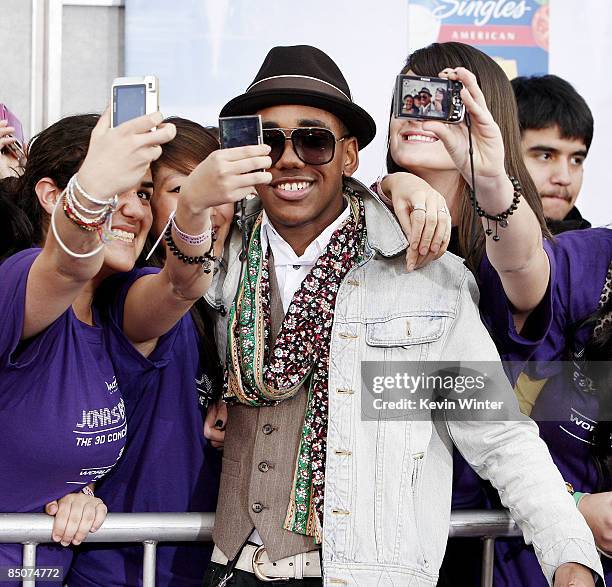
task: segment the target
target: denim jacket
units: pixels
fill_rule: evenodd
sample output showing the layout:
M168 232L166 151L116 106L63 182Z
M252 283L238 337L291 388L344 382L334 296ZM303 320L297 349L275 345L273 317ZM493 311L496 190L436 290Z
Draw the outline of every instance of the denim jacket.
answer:
M364 261L346 274L337 296L329 360L329 402L323 542L324 585L333 586L400 585L435 586L449 531L453 443L479 475L491 481L523 532L525 540L533 544L546 578L551 584L556 567L565 562L578 562L603 575L590 529L578 511L533 422L521 417L512 388L507 384L508 418L502 421L454 421L439 418L422 421L363 421L361 409L361 361L499 361L499 355L479 316L477 284L460 259L449 253L420 270L406 273L404 253L408 242L393 215L370 190L352 178L347 183L364 197L368 241ZM207 295L208 302L219 310L216 328L220 357L225 357L227 314L237 288L240 271L240 234L235 231L225 250L227 269L221 269Z

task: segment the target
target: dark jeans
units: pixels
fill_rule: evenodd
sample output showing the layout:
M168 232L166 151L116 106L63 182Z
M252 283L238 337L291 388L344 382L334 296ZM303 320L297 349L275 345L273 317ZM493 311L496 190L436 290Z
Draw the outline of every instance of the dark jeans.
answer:
M285 585L289 587L322 587L322 578L293 579L286 581L276 581L271 583L258 580L253 573L235 569L233 572L233 577L226 583L227 587L254 587L262 585L268 586L273 585ZM211 562L204 577L203 587L217 587L220 580L225 574L226 566Z

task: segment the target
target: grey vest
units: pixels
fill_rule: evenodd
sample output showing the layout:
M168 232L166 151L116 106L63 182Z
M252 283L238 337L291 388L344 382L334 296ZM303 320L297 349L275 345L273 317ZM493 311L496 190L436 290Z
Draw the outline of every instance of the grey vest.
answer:
M293 398L280 402L277 406L256 408L239 404L230 406L225 439L221 480L213 538L214 542L229 559L233 559L254 527L258 530L271 561L316 549L313 538L304 536L283 529L292 486L307 397L306 390L302 387ZM284 315L282 304L271 257L270 261L271 323L274 340L280 329Z

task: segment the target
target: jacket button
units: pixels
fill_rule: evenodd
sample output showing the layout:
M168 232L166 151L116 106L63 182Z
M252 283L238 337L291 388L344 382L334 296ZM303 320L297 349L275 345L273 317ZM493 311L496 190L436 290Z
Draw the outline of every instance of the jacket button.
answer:
M262 504L258 502L256 502L252 504L251 508L254 513L261 513L263 510L264 509Z
M269 424L265 424L262 428L262 430L263 434L268 435L270 435L273 431L274 430L273 426Z
M270 467L269 466L267 462L263 461L264 462L260 462L258 466L259 471L264 472L264 473L268 471Z

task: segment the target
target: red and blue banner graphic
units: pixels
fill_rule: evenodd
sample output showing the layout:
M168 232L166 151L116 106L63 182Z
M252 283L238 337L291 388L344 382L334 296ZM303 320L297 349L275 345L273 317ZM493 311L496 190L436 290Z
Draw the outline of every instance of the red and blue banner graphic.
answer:
M409 0L409 43L411 51L432 42L442 42L455 41L469 44L480 49L498 61L510 78L520 75L532 75L548 73L549 0Z

